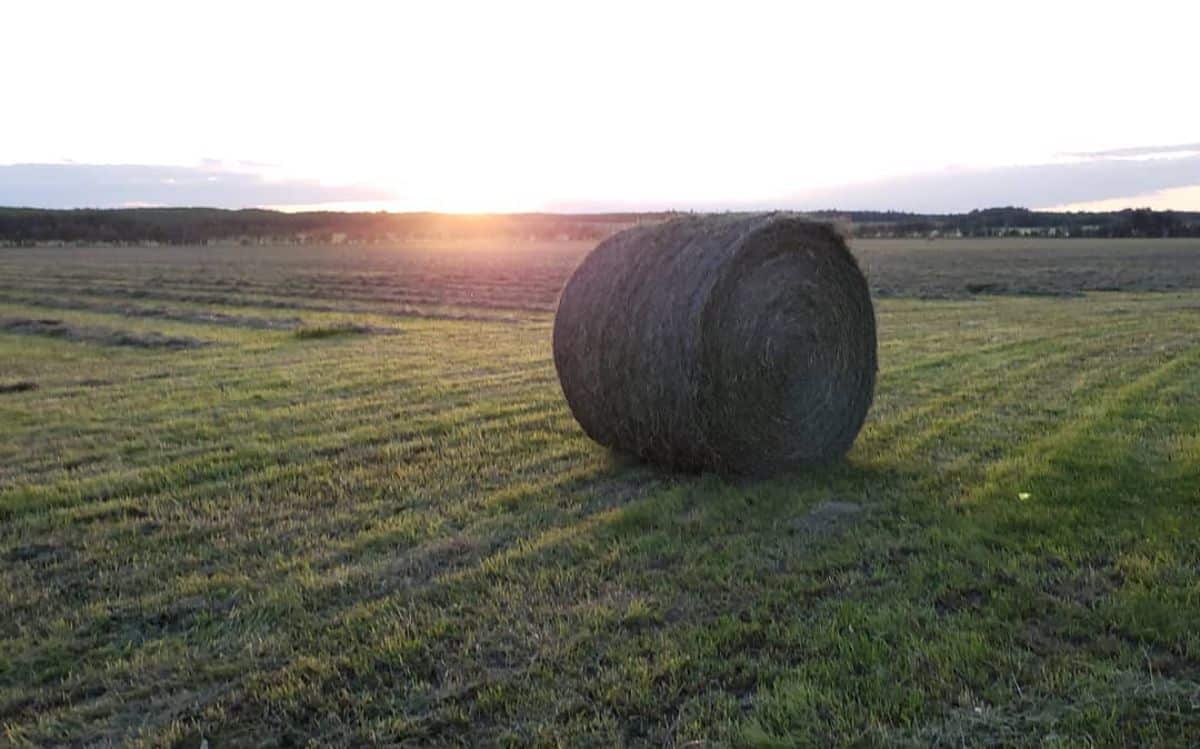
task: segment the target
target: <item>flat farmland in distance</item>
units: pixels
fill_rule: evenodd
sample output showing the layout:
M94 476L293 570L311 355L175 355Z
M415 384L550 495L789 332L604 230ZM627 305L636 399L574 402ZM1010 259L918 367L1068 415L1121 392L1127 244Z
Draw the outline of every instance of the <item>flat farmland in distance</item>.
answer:
M551 311L560 286L591 243L298 247L0 249L0 745L25 746L537 746L1190 746L1200 734L1200 282L1200 242L868 241L854 246L879 295L880 371L875 406L846 462L769 482L671 474L615 456L584 437L562 400L550 355Z
M955 298L978 293L1003 294L1068 295L1091 291L1163 291L1200 288L1200 239L1141 240L1137 239L949 239L857 240L851 244L870 280L874 294L884 296Z
M432 314L443 308L473 309L476 316L491 310L551 310L567 277L595 242L516 242L503 240L488 242L461 241L411 242L402 244L169 247L36 248L0 250L0 296L29 298L33 295L110 301L150 301L324 311L369 311L409 314L420 308Z
M217 308L227 306L479 317L505 317L505 311L552 311L563 284L594 241L526 242L498 241L420 241L395 245L36 248L0 248L0 298L51 305L57 300L74 300L77 305L116 305L132 302L185 303ZM852 243L877 297L958 298L978 294L1068 295L1088 291L1163 291L1200 288L1200 240L1149 240L944 239L938 240L860 240Z

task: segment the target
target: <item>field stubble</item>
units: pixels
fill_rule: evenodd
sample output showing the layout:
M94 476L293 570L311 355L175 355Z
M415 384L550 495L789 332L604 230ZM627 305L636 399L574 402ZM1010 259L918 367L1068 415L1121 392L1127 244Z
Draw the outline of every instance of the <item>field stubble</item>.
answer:
M0 743L176 745L204 736L211 746L325 744L673 745L696 741L745 745L1185 745L1200 732L1200 375L1200 292L1089 294L1079 298L989 296L935 301L885 298L878 303L881 367L876 405L846 463L764 483L663 473L610 455L584 438L562 401L549 355L550 305L579 248L556 246L429 259L426 275L374 248L283 248L0 251L0 318L201 341L201 348L143 348L22 331L0 331ZM995 270L1042 267L1029 278L1133 277L1190 287L1196 254L1167 243L1152 264L1062 242L1063 251L1103 253L1094 266L1076 256L1055 265L1024 244L1008 248L1036 259L966 265L933 244L860 250L874 282L915 272L928 287L894 281L919 296ZM953 251L1000 253L1002 245Z
M511 319L523 312L553 312L559 290L594 242L462 242L393 245L42 248L0 249L0 298L40 304L120 307L137 301L191 304L214 309L231 306L272 309ZM1087 291L1169 291L1200 288L1200 240L859 240L851 243L877 297L962 298L977 294L1075 295Z

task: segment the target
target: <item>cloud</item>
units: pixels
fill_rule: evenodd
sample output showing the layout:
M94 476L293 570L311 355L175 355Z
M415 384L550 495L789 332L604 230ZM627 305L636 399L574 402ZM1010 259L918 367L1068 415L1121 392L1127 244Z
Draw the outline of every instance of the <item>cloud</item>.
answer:
M809 191L784 198L777 206L806 210L829 208L845 210L897 210L927 213L963 212L978 208L1011 205L1038 208L1138 196L1169 189L1200 185L1200 155L1174 158L1144 159L1103 159L1070 163L1057 163L968 170L952 170Z
M1107 159L974 169L952 169L803 191L754 202L699 203L659 201L652 204L631 204L617 200L585 200L556 203L549 209L570 212L598 212L616 210L758 210L789 209L807 211L827 209L844 210L893 210L922 213L953 213L998 206L1019 206L1038 209L1124 199L1137 206L1149 204L1136 199L1172 189L1200 187L1200 154L1167 158L1145 159ZM1200 194L1184 191L1180 195Z
M1076 158L1095 159L1147 156L1185 152L1200 152L1200 143L1192 143L1188 144L1181 144L1154 146L1144 146L1087 152L1068 152L1061 155Z
M69 208L88 207L103 208L140 205L199 206L226 208L240 208L254 206L329 203L382 200L393 196L381 188L359 185L325 185L313 180L292 179L270 180L257 173L220 166L219 162L207 160L199 167L142 165L52 164L22 164L0 165L0 205L51 208Z
M1154 158L1095 157L1088 160L980 169L955 169L803 191L763 201L698 203L683 201L627 202L615 197L556 203L545 209L572 212L675 209L720 210L798 209L896 210L926 213L948 213L1004 205L1044 208L1126 199L1134 206L1139 196L1200 186L1200 155L1189 145L1154 147L1154 153L1168 151L1182 155ZM208 160L196 167L137 165L44 164L0 165L0 205L58 208L143 205L239 208L254 206L290 207L311 206L344 210L411 209L423 207L385 189L367 185L327 185L311 180L291 179L273 180L243 166Z

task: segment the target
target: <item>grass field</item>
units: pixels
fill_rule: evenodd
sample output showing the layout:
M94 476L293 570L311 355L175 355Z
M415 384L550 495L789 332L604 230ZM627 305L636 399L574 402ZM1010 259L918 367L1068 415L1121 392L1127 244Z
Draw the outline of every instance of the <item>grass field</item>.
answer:
M549 355L550 317L543 309L581 250L576 246L387 253L384 249L306 248L289 262L285 248L0 251L0 745L259 745L767 746L838 745L1190 746L1200 737L1200 336L1199 248L1167 243L1139 262L1134 245L1063 247L1057 266L1029 244L948 246L949 256L875 262L882 252L910 258L942 248L897 244L859 249L875 286L901 296L878 300L881 366L876 403L848 461L825 470L763 482L668 474L615 457L585 438L563 404ZM1093 282L1042 290L1037 279L1088 267L1075 278L1120 278L1112 287L1173 291L915 299L992 271L1015 274L1002 290L1076 293ZM936 288L899 280L928 262ZM411 257L430 258L421 277ZM962 258L988 252L978 267Z
M560 288L594 242L424 241L397 245L153 247L0 248L0 298L46 306L86 307L121 313L128 301L199 305L210 308L244 305L259 308L370 312L451 317L512 317L515 311L553 312ZM1073 240L1017 239L1009 240L860 240L853 247L877 297L962 298L980 292L995 294L1072 295L1087 291L1170 291L1200 288L1200 240ZM152 316L156 307L137 308Z

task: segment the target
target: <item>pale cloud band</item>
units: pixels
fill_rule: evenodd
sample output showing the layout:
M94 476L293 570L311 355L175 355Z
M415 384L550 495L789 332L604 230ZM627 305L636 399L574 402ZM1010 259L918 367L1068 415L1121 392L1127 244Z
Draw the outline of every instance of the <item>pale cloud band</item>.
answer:
M238 208L274 205L333 203L387 199L391 194L379 188L357 185L327 185L314 180L294 179L270 179L244 165L236 169L217 166L213 161L197 167L150 165L36 164L0 165L0 205L45 208L109 208L133 206L198 206L224 208Z
M1185 196L1195 196L1200 185L1200 154L1192 153L1200 144L1186 146L1142 147L1093 154L1083 160L981 169L956 169L808 190L762 201L713 203L676 202L628 203L618 195L540 206L547 210L571 212L677 209L717 210L758 208L895 210L925 213L944 213L1007 205L1042 208L1103 203L1106 208L1149 204L1140 199L1169 191ZM311 179L271 179L245 165L225 166L208 161L196 167L143 165L50 164L0 165L0 205L49 208L116 207L139 205L195 206L230 208L269 206L283 208L318 205L333 209L355 210L369 204L396 210L422 210L432 207L407 200L380 186L325 184ZM1177 156L1154 158L1126 158L1166 152Z
M1069 157L1090 159L1105 158L1140 157L1190 152L1200 153L1200 142L1159 146L1144 146L1087 152L1069 152L1062 155Z
M1107 158L1076 162L1055 163L972 170L948 170L809 192L794 196L785 202L791 207L810 209L819 208L897 210L926 213L960 212L995 206L1019 206L1042 209L1059 206L1126 199L1134 206L1138 198L1173 189L1200 186L1200 154L1175 158L1137 159Z

